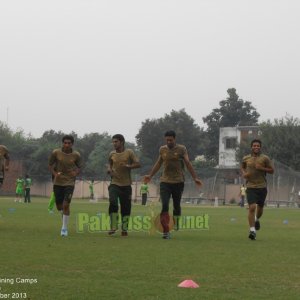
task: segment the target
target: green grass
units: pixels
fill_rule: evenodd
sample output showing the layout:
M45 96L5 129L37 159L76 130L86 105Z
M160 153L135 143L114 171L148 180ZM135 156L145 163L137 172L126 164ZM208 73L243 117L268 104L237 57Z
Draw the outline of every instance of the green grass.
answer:
M261 222L262 228L258 233L257 241L248 240L247 210L236 207L197 207L183 206L183 215L209 215L210 230L191 230L172 232L172 240L163 240L158 233L140 232L133 232L126 238L119 236L109 237L104 233L76 233L76 215L81 212L87 212L91 216L101 212L107 212L108 203L93 204L83 200L73 200L71 207L71 215L69 227L69 236L65 238L60 237L61 218L58 213L49 214L47 210L48 199L33 198L32 204L14 203L12 199L1 197L0 202L0 236L1 240L0 253L0 278L30 278L37 279L37 283L12 284L0 283L0 294L17 293L26 292L29 299L180 299L299 299L300 291L300 232L299 209L267 208ZM201 286L197 289L186 289L176 287L184 279L192 279ZM150 215L150 208L134 204L132 215ZM152 208L159 214L160 205L158 204ZM283 220L288 220L288 224L284 224Z

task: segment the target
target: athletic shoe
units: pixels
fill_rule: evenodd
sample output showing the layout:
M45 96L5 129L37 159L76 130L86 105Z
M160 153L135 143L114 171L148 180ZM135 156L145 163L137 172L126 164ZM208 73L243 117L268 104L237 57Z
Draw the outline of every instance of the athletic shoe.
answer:
M128 232L126 231L122 231L121 234L121 236L128 236Z
M166 232L165 234L164 232L162 238L165 239L171 239L171 236L169 232Z
M116 232L116 230L111 230L108 232L108 236L109 234L110 236L115 234Z
M260 229L260 222L261 221L257 220L255 222L255 229L258 230Z
M250 231L249 233L249 237L248 235L249 239L253 240L256 240L256 232L252 231Z
M68 230L66 229L61 229L61 236L68 236Z

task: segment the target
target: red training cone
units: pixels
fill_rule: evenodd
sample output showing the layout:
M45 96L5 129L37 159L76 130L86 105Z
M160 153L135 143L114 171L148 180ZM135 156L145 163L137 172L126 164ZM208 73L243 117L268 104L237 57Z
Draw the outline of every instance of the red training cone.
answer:
M189 288L199 288L199 285L192 280L185 280L179 284L178 287Z

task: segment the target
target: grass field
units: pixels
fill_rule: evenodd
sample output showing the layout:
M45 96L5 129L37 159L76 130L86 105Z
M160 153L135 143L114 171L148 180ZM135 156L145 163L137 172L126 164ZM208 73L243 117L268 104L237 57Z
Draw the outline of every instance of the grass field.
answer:
M107 211L108 206L107 202L95 204L82 200L74 199L72 203L68 237L60 237L61 218L58 213L49 214L47 210L48 199L33 198L31 204L14 203L12 199L1 197L0 202L0 236L1 240L0 255L1 264L0 275L0 299L4 299L4 295L17 298L30 299L192 299L300 299L300 211L296 209L266 208L261 222L262 228L258 233L256 242L248 240L247 210L237 207L199 207L183 206L183 215L209 215L209 230L184 230L172 233L172 240L163 240L158 232L133 232L127 237L116 236L110 237L105 233L77 233L76 228L76 217L80 213L87 213L92 216ZM133 206L132 215L150 215L152 208L156 215L161 208L158 204L152 207ZM199 284L200 288L194 289L178 288L177 284L186 279L191 279ZM32 283L17 283L20 279L31 279ZM2 279L14 279L14 283L4 283Z

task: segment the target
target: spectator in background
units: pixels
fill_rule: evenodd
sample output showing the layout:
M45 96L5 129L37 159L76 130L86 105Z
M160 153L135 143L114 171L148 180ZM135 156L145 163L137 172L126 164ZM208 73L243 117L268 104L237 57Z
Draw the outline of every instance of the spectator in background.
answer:
M240 199L240 206L243 207L244 207L244 205L246 197L246 189L247 189L244 184L240 187L240 195L239 193Z
M31 202L30 191L32 183L32 179L30 178L28 174L26 174L24 182L24 192L25 190L24 198L24 202L27 203L27 202L29 203Z
M141 185L140 190L140 194L142 197L142 205L146 205L147 199L148 194L149 196L149 187L147 183L148 182L143 182Z
M24 179L20 176L19 176L16 181L16 193L15 191L16 195L15 202L22 202L23 197L24 185Z
M93 200L94 200L94 182L93 178L90 182L89 187L90 195L90 199Z

